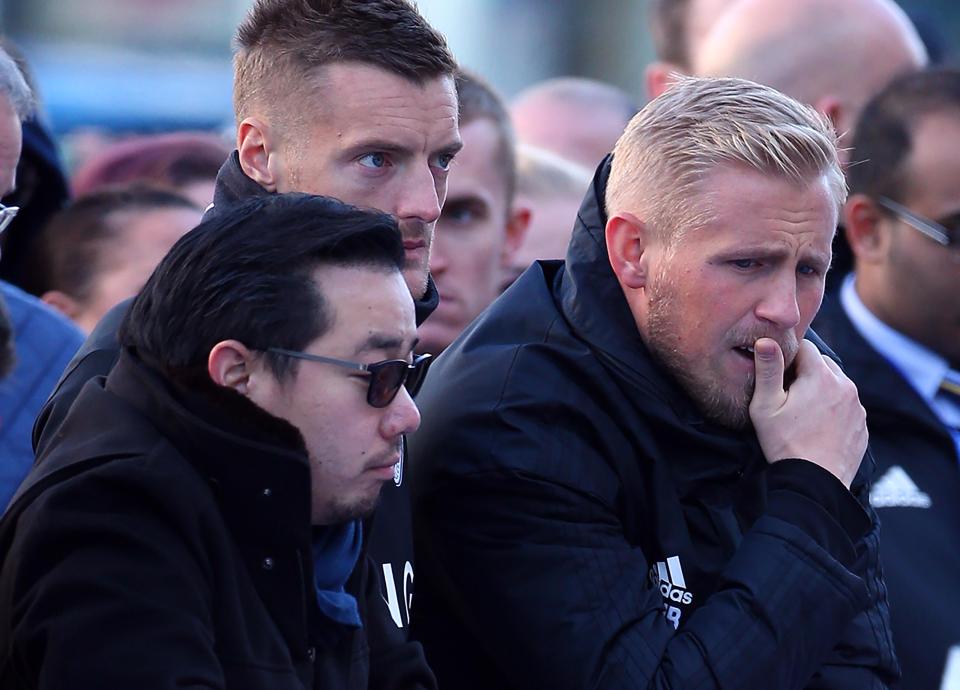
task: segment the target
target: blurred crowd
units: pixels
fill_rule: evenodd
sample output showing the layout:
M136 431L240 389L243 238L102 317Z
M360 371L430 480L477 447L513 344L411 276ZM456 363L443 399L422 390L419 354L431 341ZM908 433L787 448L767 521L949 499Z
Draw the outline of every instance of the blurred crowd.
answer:
M320 609L333 620L370 630L366 687L725 687L726 671L714 659L751 659L731 638L750 634L718 619L711 630L706 608L671 618L671 605L690 604L682 595L700 585L685 552L686 588L678 559L665 546L643 562L669 591L682 592L672 603L666 595L663 648L651 642L642 652L610 652L634 643L632 626L641 616L629 606L597 615L618 618L601 632L576 618L605 589L619 592L626 560L604 559L607 580L564 580L563 592L542 572L563 570L562 562L508 559L513 549L546 550L560 537L543 526L569 506L567 493L528 504L537 518L512 527L508 513L491 506L529 497L542 466L509 467L516 483L504 488L484 482L502 441L523 428L516 458L540 437L538 423L562 438L567 425L580 425L549 403L531 417L504 417L503 430L474 423L473 398L456 389L489 390L479 409L492 411L530 398L530 390L493 389L497 348L542 320L543 308L558 309L542 335L530 336L535 351L563 329L573 341L591 343L597 320L630 318L599 300L589 313L568 310L612 265L620 282L607 177L616 185L616 161L646 161L642 151L631 158L629 129L687 118L679 92L698 82L692 78L750 80L812 107L837 133L837 162L845 177L846 200L837 208L831 265L811 315L817 345L840 361L865 410L870 450L845 483L863 489L863 518L881 527L854 539L849 557L820 568L844 567L860 575L876 608L844 625L861 626L848 639L806 629L808 639L825 636L825 648L811 668L802 664L762 666L765 655L804 658L768 620L782 649L757 651L760 667L781 675L753 687L905 688L907 690L960 690L960 73L946 61L953 47L930 26L920 32L893 0L650 0L649 30L654 38L657 59L636 71L644 75L645 93L630 93L602 81L567 75L532 85L508 101L482 75L449 61L441 36L433 52L390 71L364 55L364 40L380 51L377 36L357 35L326 57L343 72L328 72L323 86L337 94L314 108L290 73L272 76L269 42L297 32L278 18L289 6L364 4L363 1L260 0L237 35L236 114L232 140L217 132L172 132L105 139L68 171L44 119L41 84L35 84L29 67L12 42L0 54L0 507L12 506L0 528L0 666L3 687L110 687L110 683L76 682L53 627L24 632L11 622L89 594L89 584L59 591L60 600L44 603L43 590L22 589L23 579L44 577L44 570L17 571L35 561L15 524L40 494L38 478L85 423L78 408L97 404L89 389L114 368L131 341L147 348L129 329L151 323L148 306L162 312L164 287L155 271L163 261L170 291L203 293L190 277L174 277L216 247L189 247L191 229L212 224L210 231L241 238L246 231L249 254L270 252L252 239L274 227L265 222L258 229L225 218L234 208L252 214L255 202L271 223L290 223L296 213L347 217L321 206L282 200L290 191L333 197L393 217L403 235L402 278L415 304L417 353L434 356L417 421L398 422L398 438L411 433L412 529L408 496L393 497L393 474L372 522L325 540L358 540L373 565L364 577L377 594L370 607L385 606L381 622L361 604L358 618L343 612L341 600L352 555L337 588L317 585ZM747 149L752 109L767 91L735 95L719 116L748 123L716 134L717 151ZM620 426L619 415L606 407L621 399L606 390L581 402L605 411L583 434L606 453L611 443L605 425ZM599 268L575 275L572 268L592 250L584 229L596 213L611 213L605 233L593 234L593 244L611 245ZM218 310L201 301L197 321L181 320L175 309L153 326L187 341L200 322L219 318ZM684 496L679 504L702 500L708 530L745 517L721 516L717 505L735 500L710 493L714 488ZM258 669L258 685L219 679L224 687L320 687L320 667L299 686ZM590 548L585 512L564 515L573 553ZM224 249L223 286L241 275L253 283L266 280ZM548 364L529 365L539 391L556 399L574 394L551 383ZM578 488L592 505L607 499L591 478L563 475L567 487ZM408 151L384 133L396 121L417 135ZM583 352L542 357L557 368L585 366ZM218 640L211 648L232 655L263 641ZM750 600L741 607L762 621L779 614ZM454 96L422 85L453 74ZM433 175L414 182L416 161L428 154ZM176 629L142 643L177 648ZM714 547L735 549L747 528L722 537ZM19 633L45 639L23 652L16 647ZM69 445L73 454L101 441L97 433ZM533 280L553 285L550 299L534 296ZM272 557L253 556L259 575L274 568ZM684 176L660 181L667 189L688 190ZM433 668L419 675L389 654ZM701 166L737 161L734 153L719 153ZM251 293L232 308L239 312L265 296ZM414 549L418 558L417 606L412 595ZM619 529L619 518L605 513L603 532ZM538 587L491 584L497 575ZM299 64L285 46L275 64ZM674 677L658 666L666 658L681 668ZM710 311L690 332L709 333ZM540 615L539 610L571 611L565 620ZM560 289L564 280L578 280L574 297ZM411 99L394 82L420 85ZM873 668L869 684L849 668ZM115 647L135 666L135 647ZM677 200L669 211L679 213L695 194ZM372 292L370 275L350 289ZM529 310L524 317L509 317L512 304ZM271 423L236 413L258 429ZM630 540L631 549L650 548L644 539ZM830 552L825 536L811 551ZM524 534L514 542L503 536L513 528ZM459 470L463 457L473 457L477 465ZM346 157L364 176L344 171ZM673 91L678 102L655 109ZM578 452L580 438L558 454ZM72 569L86 567L82 560L67 561ZM211 373L217 355L207 347ZM66 666L47 670L51 658Z

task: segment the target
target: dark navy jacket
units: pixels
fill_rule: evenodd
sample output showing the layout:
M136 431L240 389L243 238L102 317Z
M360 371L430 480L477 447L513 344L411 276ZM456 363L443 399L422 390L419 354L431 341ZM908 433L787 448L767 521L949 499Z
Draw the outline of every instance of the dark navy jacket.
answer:
M902 667L904 690L940 688L949 655L955 655L960 663L960 464L953 439L933 411L898 371L859 334L844 311L838 298L827 301L813 324L843 361L846 372L857 385L866 411L871 445L878 467L873 503L882 521L882 565L889 591L894 640Z
M581 208L566 262L536 263L437 360L418 399L424 423L411 440L418 589L414 634L423 642L441 687L556 690L674 688L778 690L788 688L874 689L886 687L898 675L877 555L877 524L865 507L867 460L854 486L859 501L825 470L800 459L767 464L753 432L734 432L706 423L680 388L647 354L606 256L602 204L607 162Z

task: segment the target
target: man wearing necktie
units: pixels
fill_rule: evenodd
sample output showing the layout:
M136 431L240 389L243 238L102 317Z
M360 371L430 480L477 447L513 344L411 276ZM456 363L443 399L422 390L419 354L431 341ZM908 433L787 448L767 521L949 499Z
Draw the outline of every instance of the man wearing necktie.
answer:
M845 371L857 384L867 415L871 446L878 466L870 498L882 521L881 558L889 591L894 640L902 667L904 688L960 689L960 592L955 585L960 581L960 407L960 71L940 71L908 75L898 79L866 107L856 130L848 176L851 194L844 209L844 226L856 259L854 273L846 279L839 294L823 308L813 326L843 360Z

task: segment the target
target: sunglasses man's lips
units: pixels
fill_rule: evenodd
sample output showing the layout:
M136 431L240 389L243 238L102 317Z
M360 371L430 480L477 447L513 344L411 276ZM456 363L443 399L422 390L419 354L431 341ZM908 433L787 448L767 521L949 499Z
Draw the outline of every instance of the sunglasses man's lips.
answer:
M394 478L394 467L400 461L400 457L399 453L390 458L385 465L378 462L376 465L367 467L365 471L375 476L380 479L386 480Z

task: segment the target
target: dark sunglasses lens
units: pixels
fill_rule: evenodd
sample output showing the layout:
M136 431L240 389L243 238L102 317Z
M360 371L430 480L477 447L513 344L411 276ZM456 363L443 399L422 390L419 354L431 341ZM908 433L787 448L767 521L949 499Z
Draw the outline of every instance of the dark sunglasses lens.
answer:
M370 386L368 392L368 403L375 407L384 407L390 404L403 384L408 364L403 361L390 361L379 364L376 369L371 372Z
M940 223L944 228L948 237L948 245L955 249L960 248L960 215L954 215L947 219L940 221Z
M430 355L420 355L415 360L412 368L409 372L406 379L405 385L410 395L415 396L419 391L422 385L432 359Z

